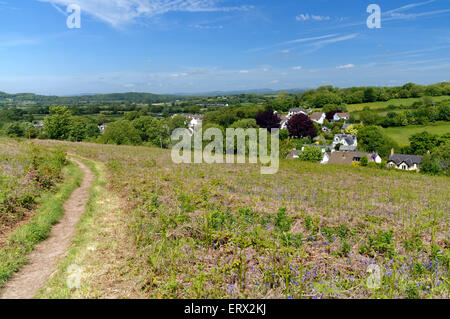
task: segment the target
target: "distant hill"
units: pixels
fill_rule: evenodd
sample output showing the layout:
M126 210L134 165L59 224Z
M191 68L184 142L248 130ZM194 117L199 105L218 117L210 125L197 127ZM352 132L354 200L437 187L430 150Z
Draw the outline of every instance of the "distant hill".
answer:
M250 94L262 95L265 94L279 94L280 92L295 93L303 93L310 89L302 88L304 89L298 88L294 89L278 90L269 89L265 88L267 89L252 89L246 90L224 91L213 91L209 92L189 93L177 93L177 95L188 96L227 96L231 95Z
M164 103L173 102L177 100L189 100L201 97L228 96L245 94L246 95L252 94L256 95L277 94L283 91L290 93L303 93L307 89L274 90L269 89L253 89L255 90L231 91L219 91L190 94L185 93L173 94L163 94L141 93L134 92L105 94L86 93L81 95L67 96L61 96L41 95L30 93L24 93L10 94L0 91L0 106L29 106L74 105L91 105L126 104L137 104Z
M42 105L82 105L105 104L122 104L143 103L147 104L152 103L157 103L170 102L179 99L188 99L191 97L172 95L162 95L147 93L136 93L132 92L126 93L102 94L90 94L75 96L52 96L40 95L29 93L7 94L9 93L0 92L0 106L19 106Z

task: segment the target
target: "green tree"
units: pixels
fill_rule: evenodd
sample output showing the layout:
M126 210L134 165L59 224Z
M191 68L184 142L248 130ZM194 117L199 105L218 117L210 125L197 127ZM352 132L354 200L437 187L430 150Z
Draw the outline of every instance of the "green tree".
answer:
M383 132L381 127L375 126L364 126L359 129L357 137L358 139L358 148L359 148L367 152L376 152L382 157L387 157L390 153L391 148L398 149L398 145L390 138L386 136Z
M437 135L431 134L425 131L424 132L418 133L414 135L409 138L410 143L410 147L409 148L411 153L415 155L423 155L437 147L439 142L439 136Z
M364 89L364 96L365 102L373 102L377 101L377 95L375 89L371 87Z
M139 134L142 141L147 142L149 139L149 135L148 133L151 128L152 127L154 122L154 118L149 116L144 116L137 118L131 122L133 126L136 130L137 130Z
M87 136L86 131L86 122L83 118L79 117L72 117L70 130L69 139L73 141L79 142L84 140Z
M433 175L437 175L441 173L442 169L437 159L431 155L429 154L425 154L427 155L423 156L422 161L420 165L420 168L421 172Z
M232 128L241 128L245 129L252 128L257 128L259 127L257 124L255 119L243 119L235 122L229 127Z
M166 120L161 118L153 118L152 126L147 129L148 142L155 146L161 147L166 149L170 143L170 129L168 124Z
M25 134L25 130L21 122L14 122L7 125L5 131L7 136L12 137L23 137Z
M44 120L44 126L43 128L47 136L51 139L64 140L68 139L71 131L71 114L70 110L66 107L59 106L55 106L49 108L50 115L46 116Z
M187 117L181 115L177 115L170 119L168 123L170 133L172 133L175 129L180 128L187 128L188 125L190 121Z
M120 120L110 124L106 127L105 132L100 136L100 141L106 144L129 145L139 145L142 141L140 137L139 132L136 128L134 128L131 122L127 120Z

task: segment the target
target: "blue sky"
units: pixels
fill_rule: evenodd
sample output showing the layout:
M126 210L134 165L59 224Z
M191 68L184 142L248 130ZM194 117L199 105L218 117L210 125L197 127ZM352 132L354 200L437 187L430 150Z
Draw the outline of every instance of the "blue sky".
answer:
M136 92L166 93L222 91L267 88L275 89L310 88L329 84L341 87L369 85L401 85L409 81L425 84L450 80L450 0L344 0L257 0L245 1L223 0L0 0L0 91L65 95L85 93ZM371 3L379 4L382 11L382 29L369 29L365 23L369 15L366 10ZM78 4L81 8L81 29L69 29L66 24L68 4Z

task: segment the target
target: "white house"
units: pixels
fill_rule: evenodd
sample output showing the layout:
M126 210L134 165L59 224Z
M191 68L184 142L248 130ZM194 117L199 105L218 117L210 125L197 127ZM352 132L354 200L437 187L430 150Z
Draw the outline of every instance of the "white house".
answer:
M100 133L104 133L106 128L108 125L109 124L105 123L103 124L98 126Z
M197 130L201 127L202 123L202 118L204 118L200 115L187 115L188 127L188 129L191 134L191 135Z
M38 129L42 128L44 124L42 123L44 122L38 122L34 124L34 127Z
M336 113L333 118L333 120L337 122L337 121L344 120L349 120L350 118L350 113Z
M330 159L330 153L326 152L323 154L323 158L321 162L319 163L324 164L328 164L328 163Z
M422 157L413 155L395 154L393 149L387 163L388 167L394 168L402 170L415 171L419 171L419 167L422 161Z
M289 119L287 116L283 115L279 115L280 121L281 119L280 125L281 125L280 129L287 129L287 123Z
M305 109L297 108L293 108L289 110L288 116L289 118L293 116L294 115L302 113L302 114L307 115L308 115L307 111Z
M337 146L336 145L340 144L344 146L356 146L358 145L357 141L357 137L355 135L341 134L336 134L334 137L333 143L332 144L332 148L334 148Z
M310 115L310 119L315 122L321 125L323 125L324 122L326 118L326 114L322 112L315 112Z

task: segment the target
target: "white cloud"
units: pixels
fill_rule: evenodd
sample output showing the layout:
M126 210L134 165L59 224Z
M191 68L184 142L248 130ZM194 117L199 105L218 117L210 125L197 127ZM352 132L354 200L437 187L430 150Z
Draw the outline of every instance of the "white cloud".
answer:
M394 13L401 11L408 10L412 8L429 4L434 2L437 0L430 0L425 2L415 3L409 4L398 8L391 10L385 12L385 15L391 15Z
M386 11L383 15L389 17L384 20L390 21L388 20L411 19L420 17L436 15L442 14L450 12L450 9L436 10L427 12L411 13L402 13L402 11L406 11L416 7L427 5L436 2L436 0L429 0L427 1L409 4L392 10Z
M355 67L355 65L353 64L345 64L347 65L342 65L335 67L338 69L350 69Z
M314 37L306 38L302 38L285 42L278 44L279 45L293 44L298 43L302 43L311 41L324 39L336 36L338 34L329 34L327 35Z
M302 70L302 66L296 66L291 69L295 70Z
M238 6L226 7L218 5L219 0L126 0L37 0L41 2L47 2L53 5L67 6L71 4L77 4L81 6L82 11L95 17L100 20L110 24L115 27L119 27L130 23L139 18L147 18L152 17L170 12L219 12L244 11L252 9L252 6Z
M310 20L319 21L324 21L329 20L332 18L328 16L323 16L306 13L307 14L299 14L296 18L297 21L306 21Z

